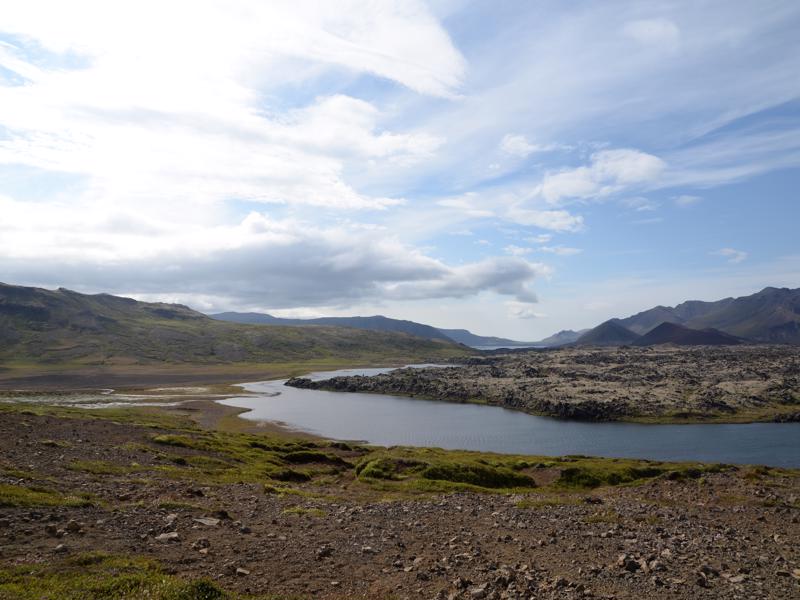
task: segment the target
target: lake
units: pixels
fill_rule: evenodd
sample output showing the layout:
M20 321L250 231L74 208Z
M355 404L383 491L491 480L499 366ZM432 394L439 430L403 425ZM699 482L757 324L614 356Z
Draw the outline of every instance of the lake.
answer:
M278 422L290 428L340 440L357 440L379 445L427 446L506 453L556 456L569 454L620 457L800 467L800 423L711 424L695 425L656 425L568 421L531 415L498 407L430 401L388 395L305 390L284 386L285 379L245 384L245 389L258 395L221 400L223 404L251 409L240 416L247 419ZM360 369L312 373L309 378L324 379L339 375L375 375L392 369Z

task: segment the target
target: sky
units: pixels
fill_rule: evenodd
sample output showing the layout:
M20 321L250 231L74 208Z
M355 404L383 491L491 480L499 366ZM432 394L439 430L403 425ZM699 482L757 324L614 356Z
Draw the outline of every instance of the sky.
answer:
M137 2L7 0L0 21L0 282L185 303L201 311L256 311L291 317L381 315L531 341L566 328L580 329L659 305L749 294L767 286L800 288L800 2L790 1L669 1L635 2L344 0Z

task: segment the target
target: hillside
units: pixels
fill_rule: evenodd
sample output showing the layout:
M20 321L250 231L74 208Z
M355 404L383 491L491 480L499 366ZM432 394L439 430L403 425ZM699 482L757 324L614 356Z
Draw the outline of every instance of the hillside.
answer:
M579 331L569 330L562 330L548 337L536 342L536 345L549 347L570 344L576 342L581 336L589 331L587 328Z
M323 325L382 331L388 331L404 333L434 340L451 341L473 347L494 346L507 346L511 347L533 345L528 342L522 342L499 337L477 335L465 329L443 329L407 320L395 319L379 315L366 317L326 317L307 319L292 319L276 317L265 313L255 313L226 312L208 315L214 319L238 323L299 326L316 325Z
M439 331L446 335L450 339L462 344L474 347L501 346L510 347L527 346L534 345L534 342L525 342L492 336L481 336L473 333L465 329L439 329Z
M639 335L629 330L622 325L619 320L611 319L592 329L580 336L573 344L580 346L615 346L631 344L635 342L639 337Z
M326 326L345 327L365 330L403 333L432 340L453 341L446 335L434 327L406 320L394 319L379 315L366 317L326 317L307 319L292 319L276 317L262 313L248 313L227 312L209 315L214 319L239 323L296 326Z
M686 345L734 345L743 343L743 340L715 329L697 330L673 323L664 322L635 341L634 345L645 346L665 344Z
M800 289L768 287L758 293L737 298L728 298L713 302L693 301L684 302L674 307L659 306L621 320L621 324L635 333L644 334L663 322L675 323L694 329L703 329L714 328L731 335L761 342L800 344Z
M58 365L111 365L175 363L210 364L246 362L255 363L334 358L341 359L434 358L464 354L464 350L452 343L441 340L430 340L399 333L370 331L326 326L302 327L246 325L217 321L182 305L143 302L106 294L86 295L63 289L51 290L0 284L0 361L6 368L10 364Z

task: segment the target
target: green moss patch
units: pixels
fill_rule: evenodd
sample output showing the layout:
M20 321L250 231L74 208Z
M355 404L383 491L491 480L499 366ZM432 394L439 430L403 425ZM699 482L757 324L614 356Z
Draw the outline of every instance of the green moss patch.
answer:
M0 600L130 600L144 598L151 600L210 600L279 599L273 596L242 596L225 592L212 582L207 580L187 581L165 573L157 563L146 559L108 556L102 553L90 553L79 555L59 563L48 565L26 565L0 570Z
M29 487L6 484L0 484L0 507L34 507L67 506L79 507L93 505L88 496L84 495L65 495L51 489L40 487Z

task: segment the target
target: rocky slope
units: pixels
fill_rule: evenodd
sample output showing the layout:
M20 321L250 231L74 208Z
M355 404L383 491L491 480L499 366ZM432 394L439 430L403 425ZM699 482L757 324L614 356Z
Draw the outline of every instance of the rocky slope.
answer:
M591 420L656 419L667 421L706 420L739 421L800 419L800 350L790 346L730 346L678 348L661 346L645 348L570 348L474 358L465 365L453 368L406 369L372 377L341 377L320 381L296 378L286 384L306 388L398 394L455 402L481 402L550 416Z
M729 345L737 345L745 342L741 339L712 328L699 330L668 322L664 322L636 340L633 344L641 346L668 344L696 346Z
M800 479L794 471L723 466L699 467L574 459L532 459L486 455L472 457L487 464L504 461L537 481L539 488L499 490L422 487L413 492L407 481L366 477L351 466L369 459L377 451L322 442L305 444L261 436L208 434L183 425L180 429L86 416L40 416L6 411L0 421L0 594L2 600L54 598L223 598L221 589L259 599L402 600L421 598L441 600L618 599L794 599L800 595ZM573 475L591 469L634 470L637 485L616 487ZM275 466L305 474L306 481L285 482ZM417 460L454 455L419 450ZM182 580L180 596L164 592Z

